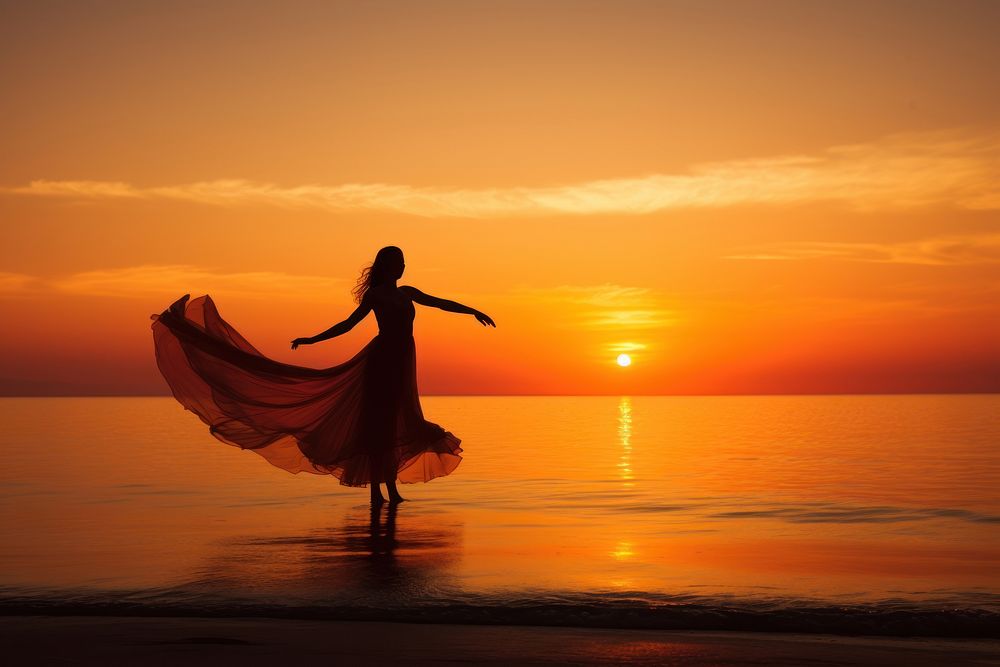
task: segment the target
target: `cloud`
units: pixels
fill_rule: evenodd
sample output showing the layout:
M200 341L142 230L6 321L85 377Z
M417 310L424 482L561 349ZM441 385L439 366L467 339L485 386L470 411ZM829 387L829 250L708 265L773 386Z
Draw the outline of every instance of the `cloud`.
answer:
M622 353L635 352L647 349L648 346L644 344L632 342L623 342L619 343L613 343L608 345L607 347L611 352L618 353Z
M638 215L674 209L716 207L759 204L778 205L820 201L839 202L862 209L940 205L971 209L1000 209L1000 130L977 134L958 131L894 135L875 142L833 147L817 154L780 156L696 165L684 173L657 174L539 187L472 189L381 184L304 185L288 186L233 179L144 188L121 182L36 180L25 186L2 188L7 195L59 197L77 200L128 200L151 199L186 201L218 206L257 205L320 209L338 212L379 211L430 217L484 218L559 215Z
M0 295L12 295L29 293L35 290L38 286L38 279L33 276L25 274L9 272L0 272Z
M669 311L663 310L611 310L604 312L596 313L585 322L589 327L597 329L603 328L620 329L636 329L657 328L669 325L675 322L676 318Z
M348 284L345 280L320 276L295 275L278 272L240 272L228 273L186 265L144 265L140 266L81 272L58 278L44 279L20 274L0 273L0 293L5 295L34 294L42 291L91 296L120 297L178 297L186 293L197 294L205 293L265 299L274 297L314 299L326 292L342 296L347 293Z
M588 286L565 285L543 288L518 287L514 290L520 294L528 295L536 299L552 300L568 303L605 307L619 307L623 305L641 305L649 302L652 297L652 291L647 288L631 287L608 283Z
M752 248L743 253L728 255L727 259L741 260L776 261L819 259L842 261L940 266L1000 263L1000 234L987 234L975 236L950 236L890 243L803 242L783 243Z
M37 180L24 187L3 189L6 192L15 194L84 199L123 198L130 198L137 199L148 195L149 193L122 182L88 181L57 181Z
M536 304L570 305L575 308L580 326L598 330L623 331L657 328L672 325L677 320L675 311L664 308L658 295L649 289L605 283L589 286L563 285L545 288L519 287L512 292L518 298L525 298Z

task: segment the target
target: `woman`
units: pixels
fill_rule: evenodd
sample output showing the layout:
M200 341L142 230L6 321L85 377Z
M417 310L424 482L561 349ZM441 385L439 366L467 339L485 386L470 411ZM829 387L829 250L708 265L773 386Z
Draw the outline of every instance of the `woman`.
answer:
M158 316L152 318L157 364L179 402L209 425L211 434L223 442L256 452L275 465L290 471L335 475L345 486L370 486L373 505L385 502L378 484L385 483L391 503L402 501L395 482L421 482L451 473L461 461L460 440L436 424L424 420L417 391L413 333L414 303L472 315L484 326L496 326L490 316L461 304L430 296L413 287L396 285L405 268L402 250L391 245L380 250L371 266L363 271L354 292L358 307L347 319L317 335L292 340L292 349L336 337L350 330L373 310L379 326L378 335L348 362L326 369L314 369L285 364L266 358L220 317L213 302L207 295L189 302L187 294Z

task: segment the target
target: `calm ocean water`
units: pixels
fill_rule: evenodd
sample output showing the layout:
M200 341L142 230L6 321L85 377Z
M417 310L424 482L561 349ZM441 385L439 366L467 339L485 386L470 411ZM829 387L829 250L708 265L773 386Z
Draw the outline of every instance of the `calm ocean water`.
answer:
M287 474L255 455L217 442L198 419L168 398L0 398L0 535L0 612L265 615L468 622L986 635L1000 629L1000 396L964 396L702 397L425 397L424 415L462 437L466 458L453 476L402 488L410 502L371 515L366 490L341 487L331 477Z

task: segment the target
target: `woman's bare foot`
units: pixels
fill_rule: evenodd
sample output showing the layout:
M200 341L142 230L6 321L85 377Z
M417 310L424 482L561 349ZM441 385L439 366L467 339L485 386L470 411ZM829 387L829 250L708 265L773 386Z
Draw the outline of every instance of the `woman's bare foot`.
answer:
M397 489L394 481L386 483L386 485L389 496L389 502L392 504L397 504L406 500L399 493Z
M380 506L385 503L385 499L382 495L379 485L376 483L372 483L370 487L371 491L371 506Z

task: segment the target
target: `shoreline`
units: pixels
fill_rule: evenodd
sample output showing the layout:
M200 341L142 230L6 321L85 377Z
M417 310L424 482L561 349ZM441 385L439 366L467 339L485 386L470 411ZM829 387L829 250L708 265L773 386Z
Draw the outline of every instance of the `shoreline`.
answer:
M601 665L610 663L636 665L670 664L701 665L796 665L819 661L829 665L1000 665L1000 641L983 639L851 637L827 635L520 626L399 623L370 621L329 621L257 618L213 618L7 615L0 624L0 637L7 656L39 664L70 661L74 664L123 664L140 660L147 664L218 665L220 661L237 660L243 665L274 665L276 660L341 659L353 664L428 663L458 661L491 664L551 665L558 664Z
M401 624L531 627L674 632L732 632L752 634L801 634L848 637L950 639L971 640L1000 638L1000 612L978 608L949 608L938 605L921 609L864 605L791 606L783 608L759 608L724 605L680 604L651 605L647 602L621 601L611 604L562 601L556 604L517 600L508 604L456 602L424 606L284 605L245 601L207 600L201 605L140 601L134 596L87 599L78 593L69 600L46 596L19 596L8 590L0 594L0 617L113 617L179 619L276 619L305 622L387 622Z

